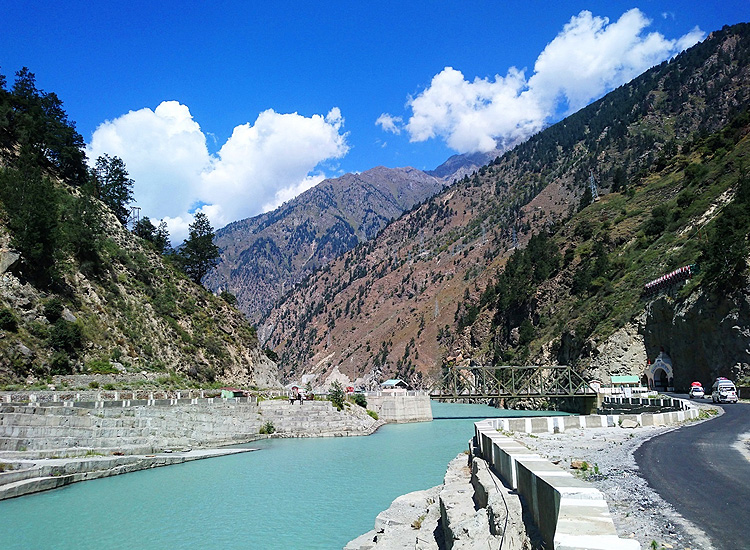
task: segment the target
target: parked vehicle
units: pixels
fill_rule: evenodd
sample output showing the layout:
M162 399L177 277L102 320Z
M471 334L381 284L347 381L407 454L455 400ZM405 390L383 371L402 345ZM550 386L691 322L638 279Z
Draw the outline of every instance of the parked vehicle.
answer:
M694 398L702 398L705 396L705 392L703 387L701 386L692 386L689 392L689 396L691 399Z
M714 383L712 389L712 401L715 403L736 403L738 400L737 391L735 386L732 381L723 377L718 377Z

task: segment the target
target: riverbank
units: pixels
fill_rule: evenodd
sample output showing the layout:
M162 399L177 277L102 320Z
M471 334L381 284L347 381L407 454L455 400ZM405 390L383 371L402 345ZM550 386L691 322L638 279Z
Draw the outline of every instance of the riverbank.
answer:
M246 445L261 450L210 460L200 460L170 468L156 468L69 486L0 502L0 536L4 550L53 547L59 550L93 550L101 548L138 548L142 550L197 547L208 550L237 550L249 548L283 548L289 550L340 550L351 538L372 528L375 516L401 494L442 484L448 462L464 450L475 420L493 416L521 414L515 411L498 411L485 406L433 403L435 422L387 424L368 437L345 437L265 438ZM106 529L91 529L91 525L104 525Z
M105 456L87 455L79 457L57 458L47 458L36 460L19 460L3 464L7 470L0 474L0 500L8 499L57 488L81 481L97 479L153 468L253 451L254 449L202 449L172 451L151 455Z

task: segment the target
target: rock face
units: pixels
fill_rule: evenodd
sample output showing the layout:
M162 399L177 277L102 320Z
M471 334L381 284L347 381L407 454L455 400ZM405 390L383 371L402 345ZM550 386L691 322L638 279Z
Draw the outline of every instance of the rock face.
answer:
M122 226L110 212L102 213L109 240L110 253L102 258L100 271L90 272L72 268L64 272L65 291L56 295L48 289L36 287L12 267L19 254L5 251L0 237L0 309L7 309L16 321L14 329L0 331L0 380L7 383L49 375L85 372L93 360L105 364L109 369L130 372L166 372L171 370L194 379L217 380L229 385L279 387L277 365L259 349L255 331L240 312L225 301L188 280L149 246ZM65 338L58 335L62 328L67 330ZM11 267L3 272L3 266Z
M390 508L377 516L374 529L347 544L344 550L361 550L430 549L451 550L501 547L507 550L526 550L532 548L523 519L523 511L519 497L508 490L489 469L485 461L475 456L469 465L467 455L461 454L448 465L443 485L424 491L417 491L395 499Z
M725 376L734 380L750 375L750 286L742 291L733 296L719 296L706 292L694 293L684 302L677 302L667 297L661 297L649 304L646 314L644 332L644 341L647 357L652 360L663 350L671 357L674 369L674 384L676 390L686 390L695 379L709 386L717 376Z
M617 331L603 343L594 349L590 366L587 370L587 376L608 384L612 375L643 375L647 360L647 356L641 327L636 323L630 323Z

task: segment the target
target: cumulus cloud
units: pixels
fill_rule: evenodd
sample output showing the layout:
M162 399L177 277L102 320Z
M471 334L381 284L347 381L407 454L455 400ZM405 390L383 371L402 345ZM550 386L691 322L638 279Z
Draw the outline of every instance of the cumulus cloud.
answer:
M496 147L508 147L538 131L555 117L572 113L614 88L629 81L640 73L702 40L705 35L698 27L678 39L668 39L659 33L645 33L651 22L639 9L626 11L615 23L584 10L573 17L537 57L532 76L526 78L524 71L511 67L505 76L467 80L461 72L448 66L433 78L428 88L406 103L413 113L404 126L413 142L442 138L450 148L462 153L488 151ZM387 131L392 131L390 123L397 118L385 112L376 122Z
M148 108L130 112L97 128L87 149L88 156L93 161L104 152L123 159L134 182L134 195L144 215L166 221L174 242L180 242L187 234L187 229L196 208L205 213L216 227L272 209L322 180L325 174L316 170L322 162L343 157L348 151L346 136L342 131L344 120L338 108L332 109L326 116L316 115L305 117L296 113L282 114L269 109L260 114L254 123L237 126L230 137L215 155L210 154L206 145L206 137L186 106L174 101L165 101L154 110Z

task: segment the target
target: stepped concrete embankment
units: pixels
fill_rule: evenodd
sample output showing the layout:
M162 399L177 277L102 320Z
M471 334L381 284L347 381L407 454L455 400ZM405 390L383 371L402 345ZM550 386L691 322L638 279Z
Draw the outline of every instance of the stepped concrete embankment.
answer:
M339 412L329 401L310 401L291 403L285 400L259 400L255 398L201 398L179 399L162 399L80 402L56 401L0 404L0 499L51 489L75 482L224 454L228 451L212 447L249 442L270 436L259 433L271 427L275 437L311 437L368 435L385 422L373 419L362 407L350 406Z
M61 487L77 482L102 478L151 468L184 463L192 461L252 451L252 449L203 449L150 455L106 456L90 456L74 458L31 460L20 460L10 463L13 469L0 474L0 500L7 499Z
M155 452L165 449L218 446L252 441L260 437L261 428L272 426L274 433L283 436L336 436L369 434L384 422L372 419L361 407L352 406L338 412L329 401L308 401L292 404L284 400L259 400L252 398L235 398L227 399L209 398L184 400L142 401L62 402L45 406L37 404L0 404L0 453L32 454L38 456L90 450L98 452L118 450L126 454Z

